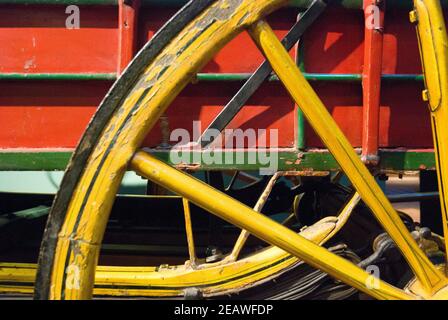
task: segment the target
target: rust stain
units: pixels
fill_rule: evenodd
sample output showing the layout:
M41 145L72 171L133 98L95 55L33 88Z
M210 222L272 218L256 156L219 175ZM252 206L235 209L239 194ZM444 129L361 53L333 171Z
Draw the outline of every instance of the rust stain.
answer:
M180 170L193 171L198 171L201 167L201 165L199 164L190 164L183 163L175 165L175 169L176 168Z

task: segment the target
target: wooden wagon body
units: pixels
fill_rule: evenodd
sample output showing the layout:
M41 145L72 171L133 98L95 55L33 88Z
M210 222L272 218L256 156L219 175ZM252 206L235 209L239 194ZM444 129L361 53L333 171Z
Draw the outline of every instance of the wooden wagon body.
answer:
M179 8L185 1L148 0L118 3L114 0L77 0L73 1L31 0L1 0L0 16L0 170L63 170L94 112L112 84L136 53ZM383 12L384 20L379 30L366 29L367 13L363 11L363 0L338 1L338 6L331 6L291 52L322 99L355 148L368 160L379 161L381 168L394 171L434 169L433 145L428 110L421 96L424 86L415 30L408 17L411 1L389 1ZM181 95L146 140L146 144L164 157L166 146L174 143L166 133L181 127L193 133L193 121L200 121L204 129L264 59L248 35L243 33L235 39L209 63ZM273 77L254 96L227 128L278 130L278 141L257 141L257 148L263 148L267 144L279 155L281 170L331 170L339 167L309 126L278 80ZM271 15L270 21L277 34L283 37L297 18L301 8L291 7ZM201 169L257 169L258 163L239 165L190 163ZM68 29L66 23L71 13L68 5L77 5L80 15L80 29ZM252 146L246 145L245 150L231 150L248 154Z

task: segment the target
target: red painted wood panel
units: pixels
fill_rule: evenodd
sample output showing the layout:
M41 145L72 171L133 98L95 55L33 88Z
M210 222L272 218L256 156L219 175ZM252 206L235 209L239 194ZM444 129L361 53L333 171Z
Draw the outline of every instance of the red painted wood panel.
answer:
M363 67L363 20L358 11L336 9L329 10L321 20L327 23L316 24L306 36L304 42L306 71L320 73L360 73ZM383 82L382 89L380 119L380 133L379 142L381 147L432 148L431 130L427 108L421 97L424 83L409 83ZM401 10L394 9L386 11L383 60L383 74L422 74L421 65L414 26L409 23L408 12ZM362 127L362 88L360 83L326 83L314 83L314 87L344 132L355 147L361 147ZM323 147L322 143L311 128L307 126L306 135L307 145L311 147Z
M362 72L364 49L363 43L364 39L364 20L362 11L356 10L346 10L339 8L329 8L309 30L305 35L303 43L304 49L305 68L307 72L314 73L354 73L358 74Z
M30 82L26 85L22 82L12 82L7 84L2 84L2 89L7 90L12 94L0 96L0 148L74 148L101 100L108 89L109 83L77 82L70 86L63 83L50 82L40 83ZM278 129L279 143L270 142L268 135L267 143L272 146L293 147L295 134L294 121L294 105L284 93L283 89L277 84L266 84L250 101L228 128L255 129ZM193 121L202 121L202 129L206 128L238 88L235 84L229 85L224 88L218 84L207 84L206 88L202 86L191 85L173 104L167 113L170 130L184 128L192 133ZM160 125L157 125L147 139L145 146L158 146L162 140ZM210 97L202 95L204 88L210 93Z
M271 83L263 85L251 100L249 100L247 104L227 127L229 129L235 129L239 128L243 130L252 129L257 131L261 129L274 130L278 133L278 143L269 139L269 132L266 140L263 138L257 140L261 146L265 140L269 146L274 147L294 147L295 137L295 113L294 105L280 84ZM199 85L191 85L176 99L166 115L168 120L170 130L184 128L188 130L191 136L193 136L193 121L201 121L202 132L212 121L225 105L238 90L240 85L227 83L223 85L216 83L210 83ZM145 145L156 146L160 143L162 136L162 129L159 123L148 138ZM170 142L171 146L176 143Z
M421 99L421 92L423 89L423 83L404 83L392 85L384 85L382 90L383 94L382 102L381 127L382 135L381 146L416 148L432 148L433 145L429 112L426 104Z
M111 83L85 82L0 82L0 90L9 94L0 97L0 148L74 148L101 100L107 91ZM266 84L256 95L229 126L228 128L279 129L279 143L272 142L272 146L293 147L295 136L295 116L294 105L285 90L278 84ZM168 113L170 129L183 128L191 130L193 121L201 120L204 129L238 90L241 83L226 83L222 84L216 83L200 83L192 85L176 100ZM205 69L210 72L217 65L220 72L252 72L264 59L246 33L236 39ZM145 10L140 18L141 23L140 36L152 36L175 12L171 10ZM270 19L279 36L283 36L294 21L295 15L288 12L288 19L284 21L284 15L278 14ZM41 63L35 72L51 72L53 68L60 72L79 72L79 69L62 69L55 60L53 65L47 60L47 65ZM158 146L162 141L160 129L158 125L147 139L147 146ZM45 38L50 43L51 39L45 37L57 29L61 21L57 19L41 31ZM113 26L116 15L108 23L103 22L94 27L93 37L104 25ZM245 46L244 59L230 59L240 50L241 46ZM76 57L73 66L82 66L84 57ZM72 53L62 51L58 61L66 59ZM99 65L93 66L98 73L115 70L99 70ZM22 72L19 65L12 72ZM12 24L13 21L4 21L3 24ZM18 50L16 46L7 50ZM47 22L41 20L42 26ZM116 37L116 29L109 29L114 31ZM115 54L111 59L117 59Z
M333 116L352 144L357 147L361 146L362 138L362 93L361 85L354 83L314 83L313 87ZM307 146L314 148L319 147L323 147L323 144L312 128L308 124L305 131Z
M116 7L90 6L80 6L80 29L69 30L65 26L66 19L69 15L65 13L65 6L2 6L0 12L0 72L7 73L75 73L90 72L107 73L116 71L118 43L117 39L118 13Z
M0 90L4 93L0 95L0 148L71 148L75 147L97 107L106 93L110 84L101 82L72 82L68 83L51 81L47 82L23 81L16 82L0 82Z
M409 21L409 16L406 11L393 9L387 11L386 15L384 41L383 68L383 73L390 74L400 73L405 74L421 74L422 72L421 64L415 28Z
M81 30L65 30L65 6L2 6L0 12L0 72L45 73L116 72L118 59L118 7L81 7ZM74 148L94 112L110 86L111 82L51 81L1 81L0 86L0 148ZM330 8L303 38L306 72L321 73L361 73L363 67L364 45L363 16L360 11ZM430 148L432 144L427 108L421 100L422 83L401 84L388 82L383 84L381 107L380 146L387 147ZM280 130L280 147L293 147L296 134L296 114L293 103L281 85L272 83L264 86L231 124L229 128L271 128ZM193 120L202 120L204 129L242 84L227 83L202 83L191 85L176 101L167 114L170 129L185 128L191 130ZM414 27L408 21L408 12L400 10L389 10L386 14L383 61L383 73L422 73ZM360 83L312 83L316 90L354 146L360 147L362 134L362 89ZM252 71L264 60L246 32L234 40L205 67L203 72L243 73ZM175 13L176 9L143 8L138 19L138 46L140 47ZM279 37L284 35L296 19L297 10L287 9L274 14L269 20ZM147 146L157 146L161 141L161 128L157 126L147 140ZM321 147L322 143L307 125L307 144L311 147Z
M224 47L214 58L201 72L210 73L245 73L254 72L257 68L265 59L254 43L247 32L243 32ZM140 23L139 43L140 47L153 36L156 31L175 13L175 10L169 9L158 10L148 9L143 9L141 14ZM294 9L283 9L271 15L268 20L275 33L282 39L297 19L298 11ZM295 50L291 50L291 56L295 56Z
M293 147L295 139L295 116L294 105L285 90L278 84L271 84L263 87L240 113L228 127L230 129L240 128L244 130L250 128L255 130L262 129L279 129L279 145L273 144L271 146L286 147ZM191 86L177 99L167 113L170 129L185 128L191 133L193 121L201 121L202 129L206 128L223 107L239 89L242 83L206 83L202 82ZM243 32L223 48L201 72L210 73L247 73L255 71L265 59L247 33ZM143 8L140 20L140 47L176 12L171 8L157 11ZM297 19L298 11L289 9L276 12L267 19L280 39L285 35ZM159 124L147 140L147 145L154 146L160 144L162 134ZM291 50L291 56L295 57L295 50Z

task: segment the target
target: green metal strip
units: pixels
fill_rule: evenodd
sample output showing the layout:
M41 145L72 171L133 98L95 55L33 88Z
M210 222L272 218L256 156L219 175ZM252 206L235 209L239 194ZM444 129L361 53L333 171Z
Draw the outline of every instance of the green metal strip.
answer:
M392 152L382 151L380 154L381 163L380 165L382 169L389 170L430 170L436 170L435 156L433 152L419 151L397 152L396 151Z
M41 171L64 170L70 160L71 154L70 152L0 152L0 171Z
M305 117L301 109L297 107L297 146L298 150L304 150L306 147L306 137L305 133L306 121Z
M142 0L142 6L165 7L180 7L184 5L189 1L186 0ZM351 9L362 9L362 0L334 0L335 4ZM303 9L308 8L311 4L313 0L291 0L291 6L297 7ZM398 0L401 1L403 0ZM407 1L409 0L404 0Z
M0 4L5 4L28 5L83 5L98 5L105 6L110 5L115 6L119 5L117 0L0 0ZM160 0L161 3L167 0Z
M0 0L0 4L30 4L63 5L118 5L118 0ZM142 0L142 6L153 7L179 8L187 3L187 0ZM348 9L363 9L363 0L332 0L335 4ZM387 6L390 7L410 10L412 7L412 0L393 0L387 2ZM306 8L311 4L312 0L291 0L291 6L297 7L302 9ZM441 2L444 7L448 7L448 0L441 0Z
M401 81L406 82L423 82L424 78L424 76L423 75L413 74L385 74L382 76L382 80L385 81L392 81L397 82Z
M305 76L308 81L313 82L327 81L330 82L362 82L362 74L340 74L304 73ZM405 82L423 82L423 75L415 74L382 74L382 81Z
M9 215L4 215L0 221L0 228L4 228L6 226L21 220L31 220L40 218L49 214L50 208L46 206L38 206L36 207L11 213L7 214Z
M335 74L313 73L308 73L304 72L304 75L307 80L311 82L362 82L362 74ZM247 73L222 74L216 73L204 73L196 75L198 81L216 82L235 81L245 81L250 78L251 74ZM397 82L401 81L406 82L423 82L423 75L413 74L385 74L381 77L383 81L392 81ZM273 75L270 79L270 81L277 81L279 80L277 76ZM304 63L301 60L298 65L303 67Z
M332 4L338 5L348 9L363 9L363 0L332 0ZM413 7L413 0L391 0L386 2L387 8L398 8L406 10L411 10ZM292 6L301 8L305 8L309 5L312 0L291 0ZM448 7L448 0L440 0L443 7L446 8Z
M142 0L142 4L143 6L154 7L176 8L180 8L188 2L188 0Z
M196 75L196 80L202 82L200 81L207 82L219 82L246 81L253 75L250 73L200 73ZM278 77L274 75L269 78L269 81L279 81Z
M333 82L359 82L363 79L361 74L324 74L318 73L320 74L312 73L304 73L305 78L309 81L312 82L318 82L322 81Z
M306 147L306 119L301 109L297 107L297 150L304 150ZM305 52L304 48L303 41L299 41L297 45L296 62L298 67L302 73L306 73L305 69L304 52ZM300 14L299 17L300 19Z
M39 80L64 81L68 80L73 81L94 80L109 81L115 81L117 77L116 73L34 73L36 74L28 73L0 73L0 80L7 80L11 81L18 80Z
M33 80L70 81L80 81L87 80L112 81L116 80L116 73L38 73L34 74L14 73L0 73L0 80ZM201 73L196 76L196 81L202 82L230 82L247 81L251 75L250 73ZM304 73L306 79L312 82L360 82L362 79L362 75L358 74L328 74ZM423 81L423 75L409 74L386 74L381 77L385 81L394 81L419 82ZM278 77L274 75L270 77L269 81L279 81Z
M0 154L0 171L43 171L64 170L71 156L70 152L4 152ZM295 151L272 152L268 157L278 157L278 162L279 170L305 170L323 171L338 170L339 167L332 156L325 149L320 151L299 153ZM381 161L380 167L384 170L399 171L435 170L435 162L434 153L429 151L380 151ZM264 166L258 159L253 163L249 163L248 159L252 159L256 158L254 152L248 152L240 153L232 152L233 160L238 155L244 159L244 164L206 164L196 152L196 156L192 153L188 155L190 163L195 163L198 158L200 162L200 169L209 170L258 170ZM163 160L169 162L169 152L165 151L157 151L152 154ZM215 156L224 158L222 152L217 152ZM190 166L193 169L198 169L198 164Z
M304 72L304 75L307 80L311 82L362 82L362 74L335 74L313 73ZM245 81L250 78L251 74L247 73L235 73L231 74L221 73L201 73L196 76L197 81L217 82L234 81ZM423 75L415 74L385 74L381 76L383 81L406 82L423 82ZM303 73L304 65L304 61L297 61ZM280 80L274 75L268 80L272 81L276 81Z

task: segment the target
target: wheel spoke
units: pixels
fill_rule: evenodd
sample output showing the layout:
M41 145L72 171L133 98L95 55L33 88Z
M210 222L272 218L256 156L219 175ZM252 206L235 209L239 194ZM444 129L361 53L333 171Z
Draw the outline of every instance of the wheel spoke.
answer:
M367 284L372 277L359 267L319 246L241 203L236 200L200 181L176 169L144 152L141 151L135 154L131 162L131 168L139 174L188 199L193 203L215 215L249 232L261 239L286 251L313 266L377 299L414 299L417 298L378 279L377 286L369 288Z
M119 294L141 294L139 287L143 287L148 296L191 297L190 288L199 288L211 296L245 289L272 279L297 266L298 259L375 298L382 299L406 299L427 298L447 284L446 275L432 264L414 240L369 171L363 164L327 110L290 57L288 50L324 9L328 0L314 0L300 1L312 5L293 27L282 44L266 23L259 20L287 4L287 0L198 0L192 1L155 35L135 59L104 100L75 152L51 211L41 248L36 284L36 298L81 299L91 298L96 275L103 277L97 287L130 284L131 290ZM206 184L142 151L137 151L158 120L178 95L222 47L247 28L266 57L266 61L237 94L208 128L222 130L231 120L272 71L276 73L352 182L357 191L345 204L338 217L328 217L301 230L300 234L274 221L260 212L275 181L284 173L279 173L273 178L253 209ZM154 268L128 268L95 274L104 234L115 197L127 168L181 196L184 208L185 226L190 262L172 269L168 264ZM372 276L357 265L359 258L351 260L349 255L340 256L321 246L344 227L361 198L370 208L400 249L416 275L417 291L412 288L402 290ZM201 264L196 255L190 208L190 202L243 230L233 250L235 261L227 264ZM434 108L439 88L430 85L429 91L436 135L445 135L446 108ZM250 233L273 246L253 253L242 259L238 257ZM419 26L420 31L431 38L430 31L436 27L444 33L444 28L430 24ZM446 85L446 68L442 67L429 80L442 80ZM437 155L445 158L446 144L436 142ZM414 0L415 5L432 4L430 0ZM234 176L229 187L238 179L245 176L244 172ZM438 159L439 175L446 164ZM295 198L293 213L297 212L299 198ZM435 37L439 45L445 43L446 38ZM441 12L440 7L431 5L429 9ZM424 43L425 60L429 51ZM433 16L443 22L441 14ZM448 196L441 190L440 194L444 199ZM417 18L426 16L418 11ZM292 222L293 214L285 221ZM427 10L424 5L417 10ZM442 176L441 188L445 184Z
M343 228L349 219L354 210L359 203L361 199L359 193L355 193L347 203L344 207L340 213L337 218L338 219L336 225L335 229L329 234L327 236L322 242L321 245L327 242Z
M199 141L202 147L205 147L211 143L216 137L212 134L210 135L211 130L217 130L220 132L228 125L245 104L258 89L271 73L272 69L269 62L265 61L250 78L232 99L223 109L204 132L200 138ZM323 13L327 6L325 2L321 0L314 0L308 9L302 15L282 41L282 43L288 51L292 49L294 45L298 42L300 38L312 23Z
M189 202L187 199L184 198L182 199L184 212L185 220L185 225L187 238L188 250L189 252L190 266L194 268L196 267L196 256L194 238L193 234L191 216Z
M351 145L319 98L266 22L261 21L254 24L250 30L252 37L271 64L274 70L295 101L299 106L314 129L333 155L341 167L350 179L364 201L371 209L381 224L398 246L424 288L429 295L447 284L447 280L441 271L433 265L415 241L373 177L353 149Z
M446 139L441 137L447 137L448 133L447 125L448 119L448 101L445 94L448 93L448 59L447 61L448 50L445 44L448 42L447 34L443 12L439 1L421 1L414 1L415 5L415 11L411 13L411 20L418 19L412 22L417 22L418 38L421 46L425 50L421 50L422 56L423 68L425 71L425 82L427 89L427 96L431 113L431 122L435 146L435 154L440 194L440 198L445 246L446 259L448 259L448 183L448 143Z
M280 175L276 172L270 180L265 189L262 193L254 207L254 211L255 211L260 213L268 199L269 195L271 192ZM250 233L246 230L242 230L229 257L225 260L228 262L236 261L250 235Z

